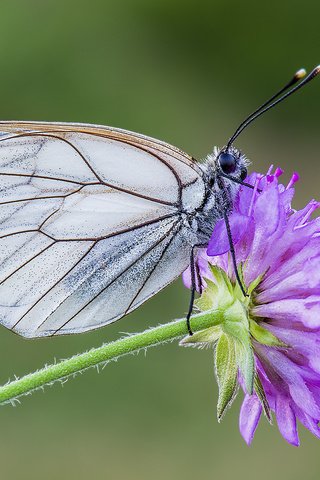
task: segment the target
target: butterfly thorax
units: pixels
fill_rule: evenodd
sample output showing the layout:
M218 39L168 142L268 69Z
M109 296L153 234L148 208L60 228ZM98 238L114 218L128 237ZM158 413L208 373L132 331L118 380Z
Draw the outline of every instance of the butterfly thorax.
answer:
M209 155L201 166L203 173L203 179L205 187L205 192L203 201L199 208L192 214L191 225L192 230L196 233L198 244L206 245L211 237L215 224L223 218L225 214L230 215L233 209L234 203L240 187L238 183L221 175L221 171L218 161L220 151L216 147L213 153ZM248 162L244 155L234 148L232 154L236 155L237 161L236 170L232 173L232 177L240 180L241 176L241 172L245 169Z

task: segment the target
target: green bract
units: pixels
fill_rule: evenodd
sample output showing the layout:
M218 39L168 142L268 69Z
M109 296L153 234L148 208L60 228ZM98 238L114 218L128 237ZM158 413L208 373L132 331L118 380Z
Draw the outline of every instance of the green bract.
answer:
M184 338L180 343L182 346L214 347L215 373L219 389L219 395L217 407L217 415L219 421L227 409L232 403L236 395L239 379L243 384L246 392L250 395L255 391L261 402L268 418L270 417L269 408L263 387L255 371L255 363L253 351L253 342L255 341L265 345L282 347L286 345L280 341L271 333L259 325L250 315L250 307L252 300L252 295L255 289L261 281L260 277L248 287L248 297L244 296L237 282L233 285L223 270L216 266L209 266L213 279L206 279L207 286L200 298L196 301L196 307L201 311L192 318L212 317L212 327L202 330Z

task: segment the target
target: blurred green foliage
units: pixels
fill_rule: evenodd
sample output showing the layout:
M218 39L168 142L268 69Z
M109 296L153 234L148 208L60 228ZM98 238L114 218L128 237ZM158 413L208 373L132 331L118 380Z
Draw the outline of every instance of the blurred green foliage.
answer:
M300 67L312 68L320 61L319 26L320 5L318 1L257 1L95 0L88 2L69 0L13 0L2 3L0 15L1 101L1 119L78 121L107 124L145 133L178 145L198 158L203 158L215 144L223 145L243 117L269 96ZM127 358L108 366L101 374L91 371L75 380L23 399L22 406L1 408L1 479L67 479L71 478L144 479L242 478L247 480L277 478L310 480L319 478L318 441L307 432L301 432L302 446L298 451L286 445L277 431L262 420L252 447L247 449L238 432L239 399L219 426L215 418L217 391L213 378L213 352L179 348L175 343L136 357ZM302 177L297 196L297 206L319 194L319 129L320 79L255 123L237 142L253 162L256 169L264 171L270 163L283 166L288 180L292 170L298 170ZM179 281L133 314L110 327L85 335L35 341L26 341L1 328L1 381L31 371L56 358L62 358L117 337L120 332L135 331L184 315L188 304L188 295Z

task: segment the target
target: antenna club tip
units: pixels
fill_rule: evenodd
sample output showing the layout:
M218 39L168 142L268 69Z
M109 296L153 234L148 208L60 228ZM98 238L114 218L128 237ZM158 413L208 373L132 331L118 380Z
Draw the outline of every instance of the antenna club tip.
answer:
M299 80L306 76L306 72L307 73L305 69L303 68L300 69L296 72L294 77L298 80Z
M315 67L314 71L316 76L317 75L320 73L320 65L316 66L318 67Z

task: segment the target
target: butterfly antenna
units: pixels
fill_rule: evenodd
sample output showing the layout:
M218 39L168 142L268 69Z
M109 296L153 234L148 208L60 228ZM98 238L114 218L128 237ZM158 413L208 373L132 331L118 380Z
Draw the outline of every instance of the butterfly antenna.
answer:
M306 77L306 71L303 69L298 70L289 82L251 114L242 122L227 143L226 150L228 150L243 130L258 117L278 104L304 86L317 76L320 72L320 66L316 66ZM291 89L288 91L286 90Z

